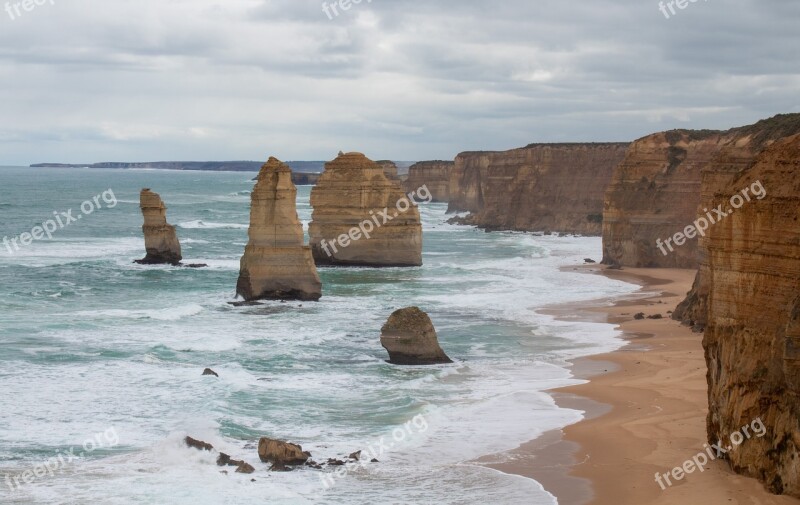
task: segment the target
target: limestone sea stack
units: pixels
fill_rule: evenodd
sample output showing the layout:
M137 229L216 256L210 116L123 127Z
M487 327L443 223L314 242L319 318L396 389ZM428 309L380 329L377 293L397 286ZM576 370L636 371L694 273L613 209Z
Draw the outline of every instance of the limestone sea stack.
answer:
M248 243L241 261L240 274L237 285L237 294L248 301L263 299L318 300L321 296L321 283L309 247L304 245L303 229L296 212L296 187L292 181L292 173L289 167L272 156L261 169L251 196L251 211Z
M729 206L730 198L744 188L763 187L762 198L754 198L724 220L711 227L703 245L707 267L704 271L707 285L707 325L703 342L708 369L709 409L707 424L708 440L714 444L721 439L724 445L746 426L764 428L744 439L741 445L725 455L734 471L760 479L774 493L800 497L800 288L800 138L800 134L779 141L764 150L751 165L720 189L710 204Z
M389 353L389 363L400 365L427 365L453 363L445 353L439 345L436 331L430 318L427 314L417 307L410 307L395 311L382 328L381 344Z
M166 222L166 207L158 194L153 192L148 187L140 191L140 206L144 219L143 231L145 240L146 257L135 262L141 264L164 264L179 265L182 259L181 248L177 235L175 227Z
M389 179L381 167L361 153L340 154L336 159L326 164L324 172L311 192L312 220L309 226L310 244L317 265L361 266L370 267L409 267L422 265L422 229L419 210L402 190L399 180Z

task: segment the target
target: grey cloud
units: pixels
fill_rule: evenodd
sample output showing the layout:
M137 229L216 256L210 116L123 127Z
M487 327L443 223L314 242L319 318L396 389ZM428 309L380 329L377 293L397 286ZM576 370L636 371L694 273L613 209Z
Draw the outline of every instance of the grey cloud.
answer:
M800 62L797 58L799 3L780 0L712 0L693 3L667 21L658 9L658 0L600 0L569 2L558 0L466 0L455 2L424 0L366 0L331 20L322 11L322 0L221 1L217 0L104 0L72 0L43 5L13 22L0 10L0 90L8 100L0 110L0 163L28 163L45 159L69 162L117 159L262 158L270 151L292 159L328 158L340 145L394 159L450 158L461 150L509 148L537 141L631 140L653 131L677 127L731 127L778 113L799 111Z

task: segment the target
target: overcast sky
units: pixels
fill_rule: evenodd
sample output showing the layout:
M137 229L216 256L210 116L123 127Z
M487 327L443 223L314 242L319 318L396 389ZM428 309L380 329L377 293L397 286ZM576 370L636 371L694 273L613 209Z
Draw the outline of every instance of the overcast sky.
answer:
M339 150L365 152L369 157L401 160L452 159L459 151L508 149L534 142L571 141L625 141L670 128L729 128L784 112L800 112L800 3L796 0L699 0L667 19L654 0L366 0L329 19L318 0L49 0L17 16L12 2L1 1L0 16L0 164L24 164L46 161L77 162L120 161L265 159L272 154L284 160L332 159Z

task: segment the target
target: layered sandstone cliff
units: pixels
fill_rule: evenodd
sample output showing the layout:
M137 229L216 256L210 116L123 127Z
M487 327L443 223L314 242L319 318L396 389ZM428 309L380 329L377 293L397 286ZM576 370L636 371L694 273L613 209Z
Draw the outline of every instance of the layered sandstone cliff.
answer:
M339 154L336 159L326 164L325 171L311 193L312 221L309 226L310 243L314 257L318 265L366 266L418 266L422 264L422 230L418 208L409 203L399 181L387 178L382 168L361 153Z
M691 239L679 246L659 248L659 244L683 231L704 213L697 210L714 209L704 201L702 186L709 188L719 187L745 166L766 146L778 139L800 132L800 114L781 115L747 126L724 131L698 130L675 130L653 134L634 142L617 168L606 192L603 225L603 263L636 267L696 268L700 260L697 239Z
M175 227L166 222L166 207L158 194L153 192L146 187L140 191L140 206L144 219L143 232L145 240L146 257L135 262L142 264L164 264L179 265L182 259L181 248L177 235Z
M396 164L392 161L388 160L380 160L376 162L383 170L387 178L394 180L400 180L398 173L398 168Z
M604 193L615 167L623 158L629 143L586 143L582 144L533 144L524 148L501 152L471 152L459 154L451 171L449 212L469 211L473 214L465 222L490 230L544 231L590 235L601 235Z
M251 211L248 243L241 261L240 274L237 285L237 294L249 301L259 299L284 299L317 300L321 297L321 282L309 247L304 245L304 233L296 211L296 198L297 190L292 180L292 173L289 167L272 156L261 170L256 184L251 195Z
M450 198L450 177L455 163L451 161L424 161L416 163L409 168L408 178L405 182L405 191L411 192L423 187L427 187L432 197L432 202L448 202Z
M765 197L749 201L710 229L705 241L708 325L705 332L704 344L708 367L709 401L708 430L709 442L726 444L733 434L759 417L767 430L764 436L752 436L726 455L734 471L760 479L772 492L800 496L800 134L776 142L765 149L747 169L730 178L709 200L711 205L730 207L730 197L745 188L764 188Z

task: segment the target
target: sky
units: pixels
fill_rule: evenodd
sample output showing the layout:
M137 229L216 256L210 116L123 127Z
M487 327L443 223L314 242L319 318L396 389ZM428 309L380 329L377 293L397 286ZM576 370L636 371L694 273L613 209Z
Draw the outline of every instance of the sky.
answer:
M363 0L359 3L335 0L311 0L34 0L24 9L21 0L0 0L0 165L25 165L38 162L90 163L104 161L225 160L330 160L340 151L359 151L374 159L414 160L449 159L467 150L503 150L538 142L630 141L653 132L677 128L731 128L783 113L800 111L800 2L793 0L681 0L661 10L658 0Z

